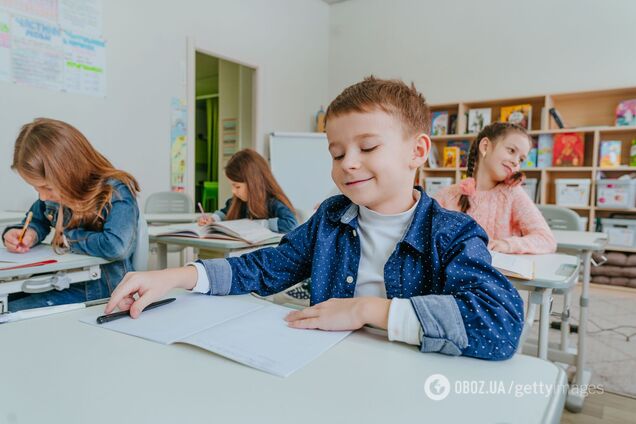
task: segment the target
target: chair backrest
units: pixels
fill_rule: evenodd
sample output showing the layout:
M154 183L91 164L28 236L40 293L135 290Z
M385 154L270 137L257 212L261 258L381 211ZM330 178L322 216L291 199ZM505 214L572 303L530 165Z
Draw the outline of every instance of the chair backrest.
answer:
M170 192L159 192L151 194L146 201L144 212L149 213L194 213L194 204L190 197L186 194L181 192Z
M547 222L549 227L554 230L558 230L583 231L583 225L578 214L572 210L562 206L550 205L537 205L538 208Z
M148 267L149 251L149 243L148 228L146 220L143 214L140 211L138 220L137 233L135 248L132 259L133 266L135 271L146 271Z

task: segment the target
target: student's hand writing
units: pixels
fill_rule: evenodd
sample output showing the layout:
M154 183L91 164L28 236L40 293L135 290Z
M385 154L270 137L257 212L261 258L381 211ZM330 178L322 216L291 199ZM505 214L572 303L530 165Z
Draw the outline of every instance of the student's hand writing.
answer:
M508 253L510 249L509 245L506 241L502 240L491 240L488 245L488 249L490 250L499 252L504 253Z
M195 266L188 266L180 268L175 268L158 271L138 272L129 272L113 292L110 299L105 308L105 313L109 315L116 307L123 311L130 310L130 316L135 319L140 315L144 308L151 303L162 299L171 289L178 288L192 289L196 284L198 275ZM136 293L138 295L137 299L133 298Z
M199 226L202 226L210 224L214 222L214 220L211 215L207 214L204 214L200 216L197 222Z
M9 252L18 253L24 253L30 250L30 249L37 241L37 233L31 228L27 229L23 238L21 242L19 242L19 238L21 233L22 233L22 229L15 228L7 231L4 236L4 244Z
M388 312L390 305L390 300L386 299L367 297L349 299L333 298L303 310L290 312L285 318L290 327L302 329L318 329L335 331L342 330L356 330L367 324L372 324L380 328L387 328Z

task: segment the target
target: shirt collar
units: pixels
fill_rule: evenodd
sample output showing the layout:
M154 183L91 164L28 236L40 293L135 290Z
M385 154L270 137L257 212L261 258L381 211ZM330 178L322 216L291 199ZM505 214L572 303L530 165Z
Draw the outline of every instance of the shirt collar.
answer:
M420 186L416 186L414 189L420 192L420 199L417 203L411 222L402 241L410 245L419 252L423 254L429 249L430 241L430 234L424 234L421 230L424 226L432 200L428 197ZM339 222L357 228L357 219L359 211L358 205L354 204L346 197L342 195L342 201L335 203L327 212L327 218L334 222Z

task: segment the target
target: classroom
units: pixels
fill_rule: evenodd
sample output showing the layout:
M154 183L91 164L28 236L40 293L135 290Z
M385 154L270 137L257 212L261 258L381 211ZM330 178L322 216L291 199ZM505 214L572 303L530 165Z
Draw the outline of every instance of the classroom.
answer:
M629 49L636 6L632 0L510 0L207 0L157 1L89 0L0 0L0 362L5 364L0 384L0 423L215 422L379 422L634 423L636 415L636 57Z

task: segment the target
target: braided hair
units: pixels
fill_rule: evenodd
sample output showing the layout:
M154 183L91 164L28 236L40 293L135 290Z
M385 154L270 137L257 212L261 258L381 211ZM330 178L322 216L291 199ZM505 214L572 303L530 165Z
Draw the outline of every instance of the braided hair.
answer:
M480 158L479 151L480 141L487 137L491 142L496 143L498 139L504 137L511 132L516 131L527 136L527 131L522 127L518 125L506 122L495 122L488 125L481 130L472 142L468 155L467 162L467 178L474 178L478 168ZM470 207L470 203L469 196L461 193L458 203L461 211L465 213ZM513 185L519 182L524 178L522 172L517 172L505 180L505 184Z

